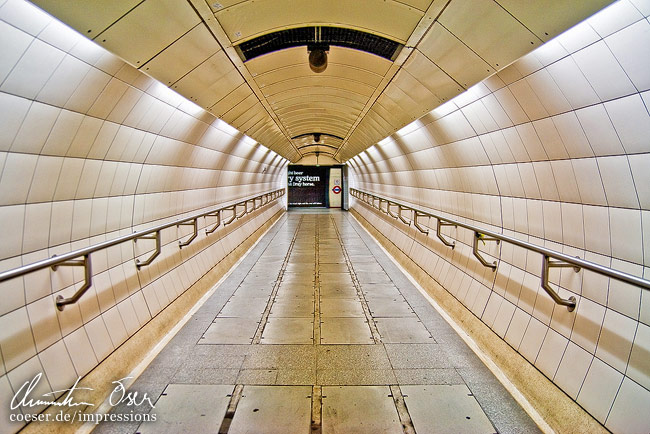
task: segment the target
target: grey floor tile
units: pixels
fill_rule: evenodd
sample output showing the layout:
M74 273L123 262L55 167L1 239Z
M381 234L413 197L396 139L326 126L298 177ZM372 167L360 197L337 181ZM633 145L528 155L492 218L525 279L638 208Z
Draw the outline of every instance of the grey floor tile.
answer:
M365 318L346 318L324 317L321 320L321 344L375 344L369 327Z
M313 317L314 311L314 298L295 298L287 300L286 298L277 299L277 297L271 308L270 317L285 317L289 318L294 317Z
M313 319L309 318L269 318L262 334L262 344L313 344Z
M199 341L200 344L250 344L259 325L259 320L244 318L216 318Z
M236 384L239 373L239 369L218 369L209 368L191 369L181 368L173 377L172 381L176 383L199 384Z
M388 386L346 386L342 387L322 387L323 398L322 403L322 425L323 433L372 433L399 434L404 433Z
M391 369L392 367L386 351L383 345L322 345L318 347L318 369L335 369L342 370L355 368L363 370L368 369Z
M383 343L428 343L435 342L424 326L415 318L376 318L375 322Z
M351 369L345 370L326 369L321 370L317 370L317 378L318 384L325 385L384 385L397 384L396 377L391 369L370 370Z
M384 344L387 353L391 363L395 369L410 369L433 368L454 368L453 363L448 359L446 354L441 345L437 344Z
M308 385L310 386L316 384L317 380L316 369L305 369L301 370L291 369L279 369L277 372L276 384L281 385Z
M385 298L373 298L367 299L368 306L373 317L408 317L417 318L415 314L406 301L401 297L393 299Z
M455 384L465 384L461 376L457 373L455 369L449 368L436 368L432 369L396 369L393 371L399 384L423 384L425 385L446 384L450 385Z
M405 385L400 387L412 421L417 433L482 433L487 434L497 432L466 385L427 385L423 386L413 385Z
M301 433L306 433L310 431L311 415L311 396L312 388L308 386L245 386L229 430L229 434L248 433L268 433L272 434Z
M250 350L243 363L242 368L247 369L284 369L295 370L314 369L316 368L318 352L317 347L312 345L257 345L250 347Z
M218 428L226 412L234 386L229 385L170 384L155 404L156 421L141 424L138 430L140 434L157 433L200 432L213 431Z
M237 384L241 384L268 385L272 385L276 384L277 370L267 369L241 369L237 378Z
M365 317L362 305L358 299L332 298L321 298L320 305L321 317Z

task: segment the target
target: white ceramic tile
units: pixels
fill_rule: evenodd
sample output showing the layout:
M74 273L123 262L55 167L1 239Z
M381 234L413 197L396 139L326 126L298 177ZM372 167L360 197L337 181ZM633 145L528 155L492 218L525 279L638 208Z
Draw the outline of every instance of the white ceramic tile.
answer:
M56 311L55 300L51 297L45 297L28 305L27 310L30 320L33 336L35 340L37 351L41 351L61 339L61 333Z
M650 209L650 171L646 169L650 166L650 153L646 154L630 155L627 157L632 171L632 175L636 189L641 208L646 210Z
M50 77L65 55L63 52L45 43L35 39L29 46L21 58L0 87L0 90L28 98L33 99Z
M526 329L530 320L530 315L521 309L516 309L504 338L513 348L517 349L519 346L524 335Z
M604 40L637 89L641 91L650 88L650 79L646 73L650 64L648 58L647 52L650 41L650 23L646 20L641 20L613 34Z
M635 210L616 208L609 208L612 249L612 255L617 258L640 264L643 262L643 251L641 221L641 211Z
M627 370L626 375L648 389L650 385L650 358L646 357L650 349L650 326L643 324L639 324L637 329Z
M39 353L39 357L50 384L54 391L62 391L72 386L77 378L78 378L73 365L63 341L58 341L53 345L44 350Z
M558 333L551 329L549 329L545 337L536 360L535 362L535 366L550 379L554 378L556 372L565 350L567 346L568 340Z
M85 328L81 327L64 338L64 342L76 372L77 376L83 376L89 372L96 366L98 362L87 334Z
M643 18L643 16L628 0L622 0L613 3L588 19L588 22L595 31L603 38L622 29Z
M620 385L623 379L623 375L608 365L597 358L594 358L577 398L577 402L599 421L604 423Z
M575 400L584 380L592 360L593 356L580 347L569 341L553 381L573 399Z
M572 52L579 50L600 39L599 35L595 31L589 24L589 23L585 21L572 27L558 36L556 39L567 51Z
M578 67L573 57L567 57L551 65L547 69L564 95L574 109L580 108L589 105L594 104L600 101L597 95L592 87Z
M605 108L627 153L640 153L648 151L647 138L650 134L650 116L639 93L625 97L613 100L605 103Z
M572 56L587 79L601 99L601 101L604 101L633 93L636 90L626 74L603 40L577 52Z
M537 357L547 331L548 327L536 319L535 318L531 318L518 350L520 354L521 354L532 363L534 362Z
M0 315L3 315L25 305L25 289L23 284L23 280L19 278L16 278L0 283L0 291L3 295L3 301L0 305ZM20 257L14 257L6 260L0 261L0 269L4 271L22 266L21 259Z
M93 320L89 322L84 326L98 361L101 361L111 353L114 349L111 339L103 319L101 315Z
M595 158L587 158L585 159L577 159L571 160L582 203L594 205L607 205L606 198L597 163Z
M624 156L615 156L611 157L598 157L597 161L607 200L609 206L629 208L639 208L639 203L627 158Z
M650 401L650 391L644 388L627 378L625 378L617 395L605 425L609 429L613 432L645 433L650 425L650 412L647 411L647 406Z
M0 180L0 205L8 205L26 203L27 197L38 157L34 155L11 153L7 156Z
M36 354L36 349L30 326L27 309L24 307L6 314L0 317L0 347L2 350L6 370L10 371Z
M591 353L595 352L596 346L600 333L605 313L605 307L588 299L583 297L576 309L576 316L571 335L571 340L583 348Z
M634 335L636 330L637 322L608 308L606 312L596 352L596 356L621 372L625 372L626 367L632 346Z
M591 106L574 111L577 117L583 130L587 137L590 146L596 156L611 155L617 155L625 153L619 138L609 117L602 103Z

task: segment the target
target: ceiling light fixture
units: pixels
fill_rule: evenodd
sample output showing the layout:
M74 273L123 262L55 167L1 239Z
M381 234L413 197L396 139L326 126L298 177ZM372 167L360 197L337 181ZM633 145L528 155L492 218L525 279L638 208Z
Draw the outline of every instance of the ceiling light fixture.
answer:
M325 71L328 64L327 51L329 51L329 45L322 42L321 27L314 27L314 43L308 44L307 48L309 53L308 57L310 69L316 73L321 73Z

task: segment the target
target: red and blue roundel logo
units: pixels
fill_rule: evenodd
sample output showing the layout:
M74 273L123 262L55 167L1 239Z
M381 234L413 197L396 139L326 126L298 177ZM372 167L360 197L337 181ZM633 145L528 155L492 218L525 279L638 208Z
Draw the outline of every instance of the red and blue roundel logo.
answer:
M335 194L337 194L341 193L342 190L340 186L337 185L332 188L332 192Z

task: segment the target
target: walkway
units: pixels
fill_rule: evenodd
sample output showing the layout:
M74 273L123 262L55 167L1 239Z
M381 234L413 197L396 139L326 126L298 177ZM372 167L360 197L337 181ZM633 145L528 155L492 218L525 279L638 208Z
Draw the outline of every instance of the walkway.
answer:
M537 432L537 427L466 345L356 221L346 212L323 210L290 211L267 234L138 378L133 388L155 398L155 423L102 423L95 432L137 432L319 433L448 433ZM114 413L131 412L131 408L115 407Z

